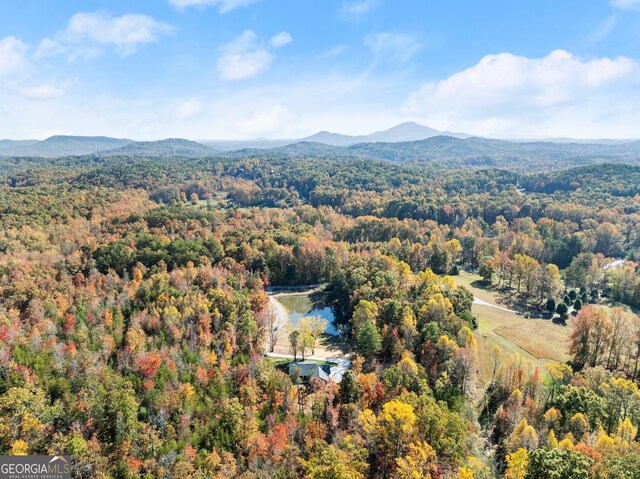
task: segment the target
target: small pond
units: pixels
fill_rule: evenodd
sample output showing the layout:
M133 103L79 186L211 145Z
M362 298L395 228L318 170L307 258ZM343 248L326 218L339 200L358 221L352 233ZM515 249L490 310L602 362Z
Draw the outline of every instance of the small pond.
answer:
M325 332L330 335L337 336L339 332L334 323L334 315L332 309L326 304L326 294L315 292L292 292L288 293L276 293L273 298L285 308L289 315L289 319L292 327L296 327L300 319L306 316L320 316L328 321L328 326Z

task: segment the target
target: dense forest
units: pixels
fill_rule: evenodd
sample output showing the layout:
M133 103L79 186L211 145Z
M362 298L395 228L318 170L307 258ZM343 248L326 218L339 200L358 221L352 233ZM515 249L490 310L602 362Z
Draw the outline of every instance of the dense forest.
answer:
M69 454L76 478L265 478L354 479L379 478L638 479L640 472L640 184L640 166L601 164L524 173L522 166L502 170L481 162L440 165L429 159L405 162L331 157L219 158L82 155L58 159L0 158L0 454ZM264 354L272 326L268 286L323 285L352 364L340 381L302 380ZM454 279L463 271L478 275L484 288L506 293L511 308L567 329L566 362L549 361L543 368L507 350L495 352L487 379L478 372L483 319L473 313L474 293Z

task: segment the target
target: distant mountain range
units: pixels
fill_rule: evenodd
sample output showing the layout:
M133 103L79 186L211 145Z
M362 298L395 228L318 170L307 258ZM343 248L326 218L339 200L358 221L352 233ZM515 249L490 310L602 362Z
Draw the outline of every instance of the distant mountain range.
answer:
M301 139L280 139L276 140L262 139L242 141L207 140L200 142L218 150L225 151L230 151L244 149L272 149L302 142L311 143L320 143L332 146L350 146L362 143L368 143L387 142L391 143L421 140L442 135L458 138L467 138L471 135L460 133L441 131L411 122L406 122L383 131L379 131L366 135L353 136L323 131Z
M101 157L130 156L203 158L208 157L242 157L267 158L308 157L383 160L396 162L413 161L434 161L442 164L517 169L554 167L553 165L581 165L599 162L613 162L640 163L640 141L602 140L592 142L564 139L553 141L510 141L473 137L463 133L443 132L415 123L404 123L387 130L359 136L352 136L323 132L298 140L206 141L197 142L178 138L155 141L137 141L104 137L54 136L42 141L32 140L0 140L0 157L31 157L52 158L68 156L97 155Z
M119 139L107 137L59 136L53 136L42 141L30 140L19 141L7 140L0 140L0 157L31 157L54 158L69 156L77 156L98 154L102 156L179 156L190 157L219 156L220 152L200 143L183 139L168 139L156 141L135 141L128 139Z
M0 140L0 152L17 148L24 147L31 145L38 142L38 140Z
M398 125L387 130L374 132L368 135L356 136L350 136L322 131L301 141L322 143L334 146L350 146L365 143L392 143L422 140L438 136L447 136L457 138L467 138L471 136L463 133L445 132L437 130L412 122L406 122Z
M139 142L127 139L120 139L105 137L61 136L53 136L42 141L32 140L0 140L0 156L39 157L50 158L68 156L94 154L148 155L171 156L208 156L224 151L235 151L247 149L272 149L300 143L319 143L324 145L345 147L368 142L399 142L420 140L440 135L446 135L458 138L469 138L466 134L439 131L416 123L408 122L396 126L388 130L375 132L369 135L351 136L323 131L302 139L279 139L234 140L204 141L197 142L181 139L171 139Z
M314 157L342 159L360 159L399 162L429 162L444 166L488 168L492 167L518 171L542 171L559 167L587 165L597 163L619 163L640 164L640 141L612 144L563 143L539 142L514 142L474 137L466 138L456 138L448 136L435 136L424 140L390 143L386 142L368 143L361 143L345 147L328 145L314 142L302 142L268 150L258 149L247 149L229 152L224 155L239 158L281 158Z
M54 157L91 154L96 152L110 150L118 148L134 143L133 140L112 138L99 136L95 137L75 136L65 136L60 135L50 137L43 141L29 140L20 141L2 140L2 143L7 142L7 148L0 148L0 156L43 157L47 158Z

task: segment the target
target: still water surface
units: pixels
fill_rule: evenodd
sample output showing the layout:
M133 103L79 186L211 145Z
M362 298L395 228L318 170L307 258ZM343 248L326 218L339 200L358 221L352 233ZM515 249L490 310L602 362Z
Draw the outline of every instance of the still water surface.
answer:
M326 303L326 296L322 294L305 292L296 292L292 293L280 293L274 298L288 311L291 327L297 327L300 318L307 316L320 316L328 321L328 326L325 332L331 335L338 335L339 333L334 324L334 316L332 310Z

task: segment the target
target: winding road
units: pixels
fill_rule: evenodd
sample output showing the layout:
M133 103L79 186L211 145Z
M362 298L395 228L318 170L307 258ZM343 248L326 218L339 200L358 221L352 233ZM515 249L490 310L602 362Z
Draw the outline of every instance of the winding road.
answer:
M521 314L516 311L512 310L487 302L475 296L473 298L473 303L476 304L493 308L516 314Z

